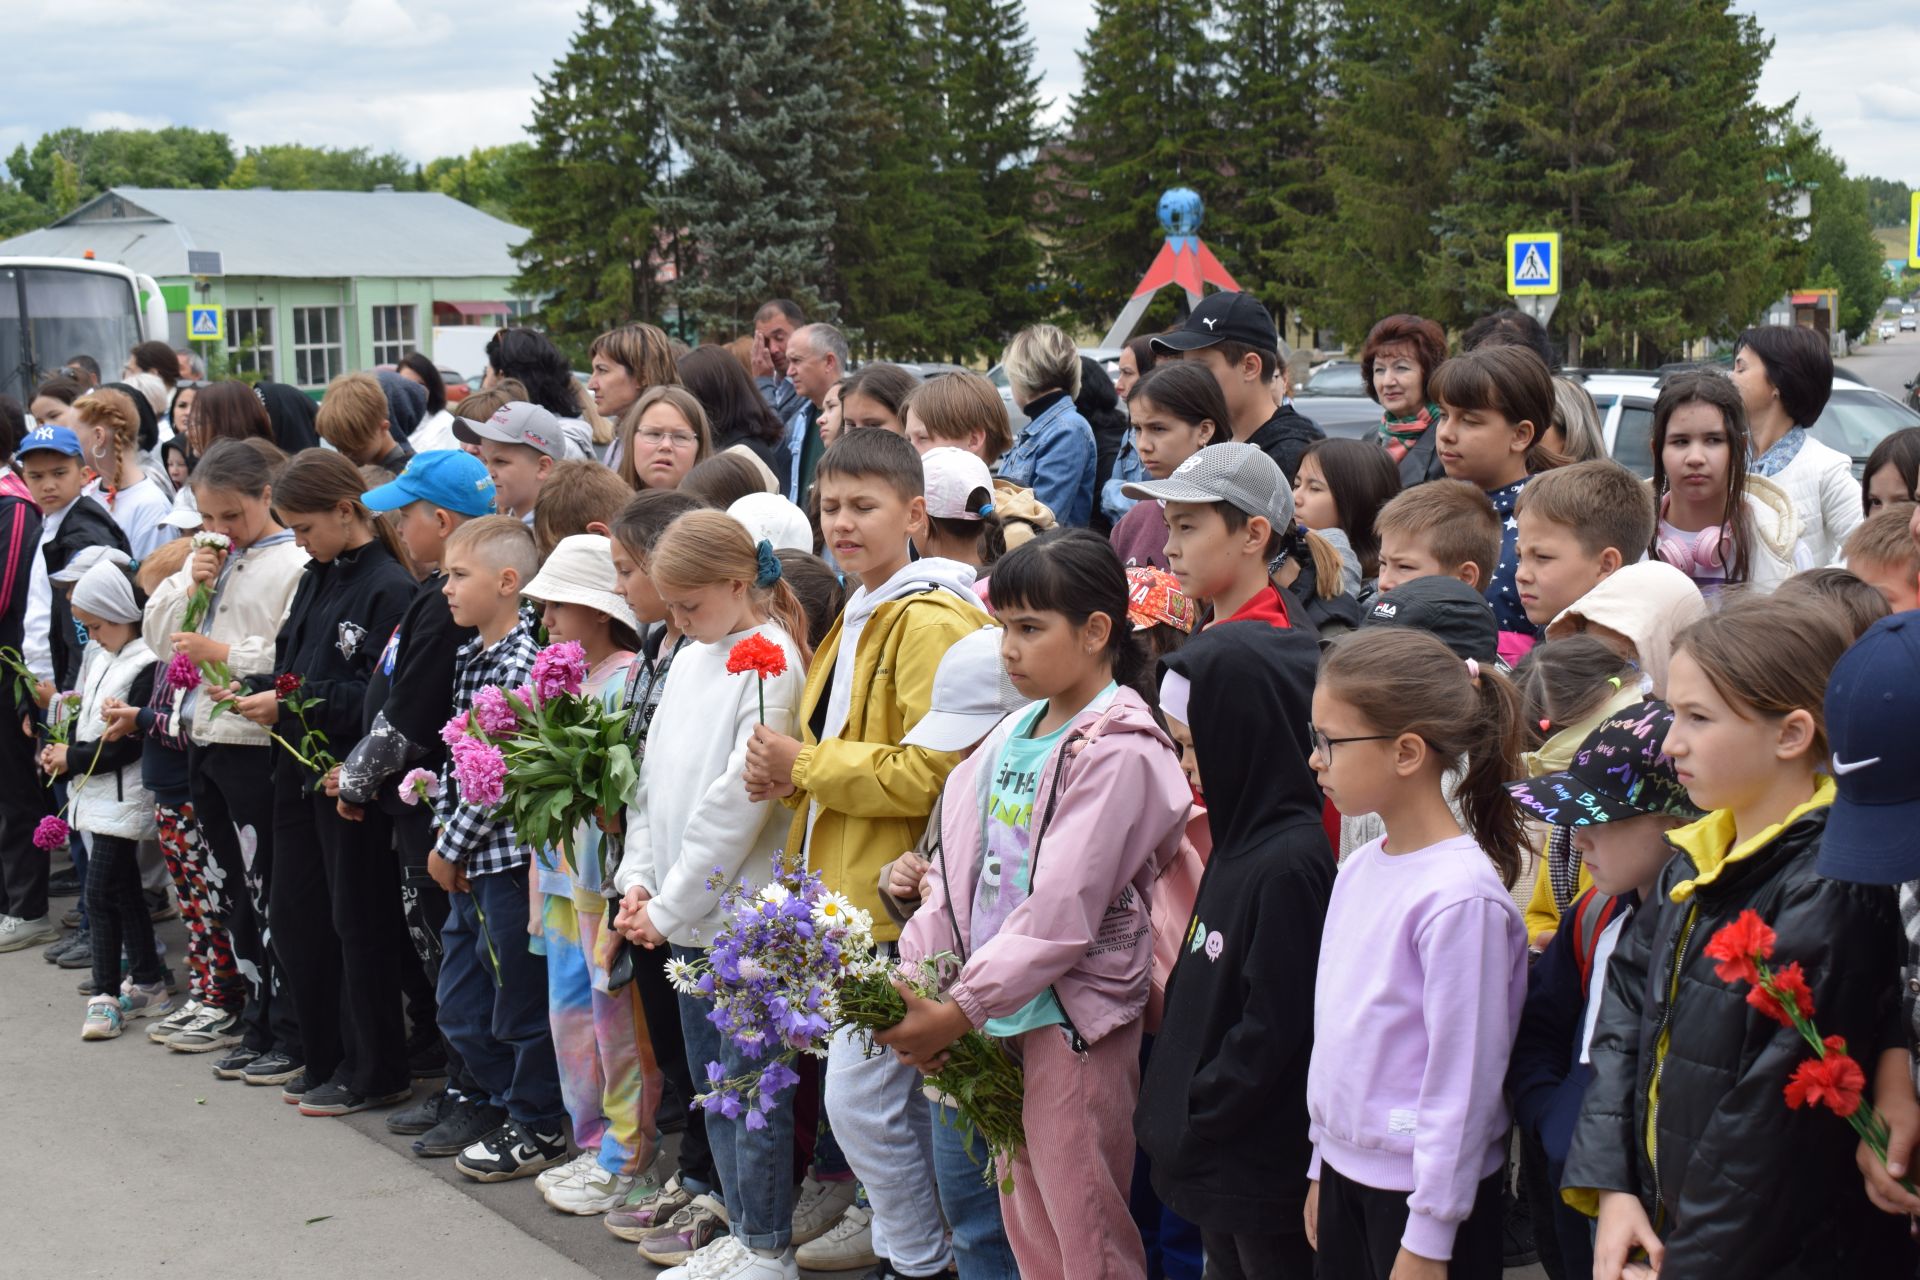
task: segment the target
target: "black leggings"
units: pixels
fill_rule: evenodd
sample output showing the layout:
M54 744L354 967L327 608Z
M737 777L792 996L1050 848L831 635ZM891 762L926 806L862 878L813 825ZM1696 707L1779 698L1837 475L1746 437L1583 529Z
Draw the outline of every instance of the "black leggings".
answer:
M1323 1160L1318 1209L1318 1275L1325 1280L1389 1280L1410 1213L1407 1192L1376 1189L1347 1179ZM1501 1280L1503 1261L1502 1189L1505 1179L1505 1167L1480 1182L1470 1214L1457 1230L1447 1268L1448 1280Z
M120 993L122 949L127 953L132 981L140 986L160 982L165 973L156 951L153 925L143 893L136 841L111 835L89 834L91 850L84 892L91 922L93 983L98 994L116 996Z

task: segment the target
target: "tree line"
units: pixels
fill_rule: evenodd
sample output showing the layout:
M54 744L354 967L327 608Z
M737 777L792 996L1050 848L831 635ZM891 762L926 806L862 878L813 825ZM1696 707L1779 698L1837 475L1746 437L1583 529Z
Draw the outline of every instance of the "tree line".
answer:
M1696 338L1733 334L1789 286L1838 285L1845 328L1863 330L1884 291L1871 229L1896 203L1896 184L1848 175L1809 122L1755 98L1770 44L1755 19L1711 0L1099 0L1079 55L1084 84L1069 104L1043 102L1021 0L680 0L587 0L568 50L542 78L527 141L413 165L395 153L288 146L245 149L205 130L58 132L12 154L0 193L0 230L38 224L110 184L438 189L524 226L521 288L543 300L542 322L570 349L628 319L659 321L686 338L744 333L760 300L783 295L844 322L868 354L966 360L993 353L1019 326L1052 317L1098 332L1124 304L1159 244L1154 204L1167 186L1192 185L1208 202L1203 235L1243 285L1298 325L1351 344L1381 315L1413 309L1455 328L1505 301L1503 255L1508 231L1559 230L1566 289L1550 328L1572 358L1588 364L1658 364ZM1170 321L1180 300L1166 296L1145 323Z

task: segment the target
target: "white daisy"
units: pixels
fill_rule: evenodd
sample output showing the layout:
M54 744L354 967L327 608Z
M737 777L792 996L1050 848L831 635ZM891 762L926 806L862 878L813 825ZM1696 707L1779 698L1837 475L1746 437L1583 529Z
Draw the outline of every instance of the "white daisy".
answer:
M670 985L679 994L691 996L698 994L700 972L693 963L675 958L668 961L666 965L666 973Z
M856 909L844 895L833 891L825 891L812 905L812 916L816 924L822 927L845 927L849 922L852 912Z

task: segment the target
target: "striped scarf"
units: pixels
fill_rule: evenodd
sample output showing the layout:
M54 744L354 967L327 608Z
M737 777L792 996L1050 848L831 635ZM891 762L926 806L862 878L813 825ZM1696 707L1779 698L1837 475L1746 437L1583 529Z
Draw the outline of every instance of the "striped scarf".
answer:
M1396 463L1402 459L1417 439L1430 428L1438 415L1438 406L1426 405L1411 417L1399 418L1392 415L1385 415L1379 429L1379 440Z

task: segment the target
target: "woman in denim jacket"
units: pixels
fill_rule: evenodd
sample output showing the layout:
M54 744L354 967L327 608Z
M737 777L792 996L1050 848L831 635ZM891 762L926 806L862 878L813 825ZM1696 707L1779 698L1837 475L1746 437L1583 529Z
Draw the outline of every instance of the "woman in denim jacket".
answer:
M1013 398L1029 418L1000 464L999 477L1032 489L1037 500L1050 509L1062 526L1087 526L1093 513L1097 470L1097 445L1090 425L1074 406L1081 379L1080 355L1071 340L1054 325L1035 325L1017 333L1002 358Z

